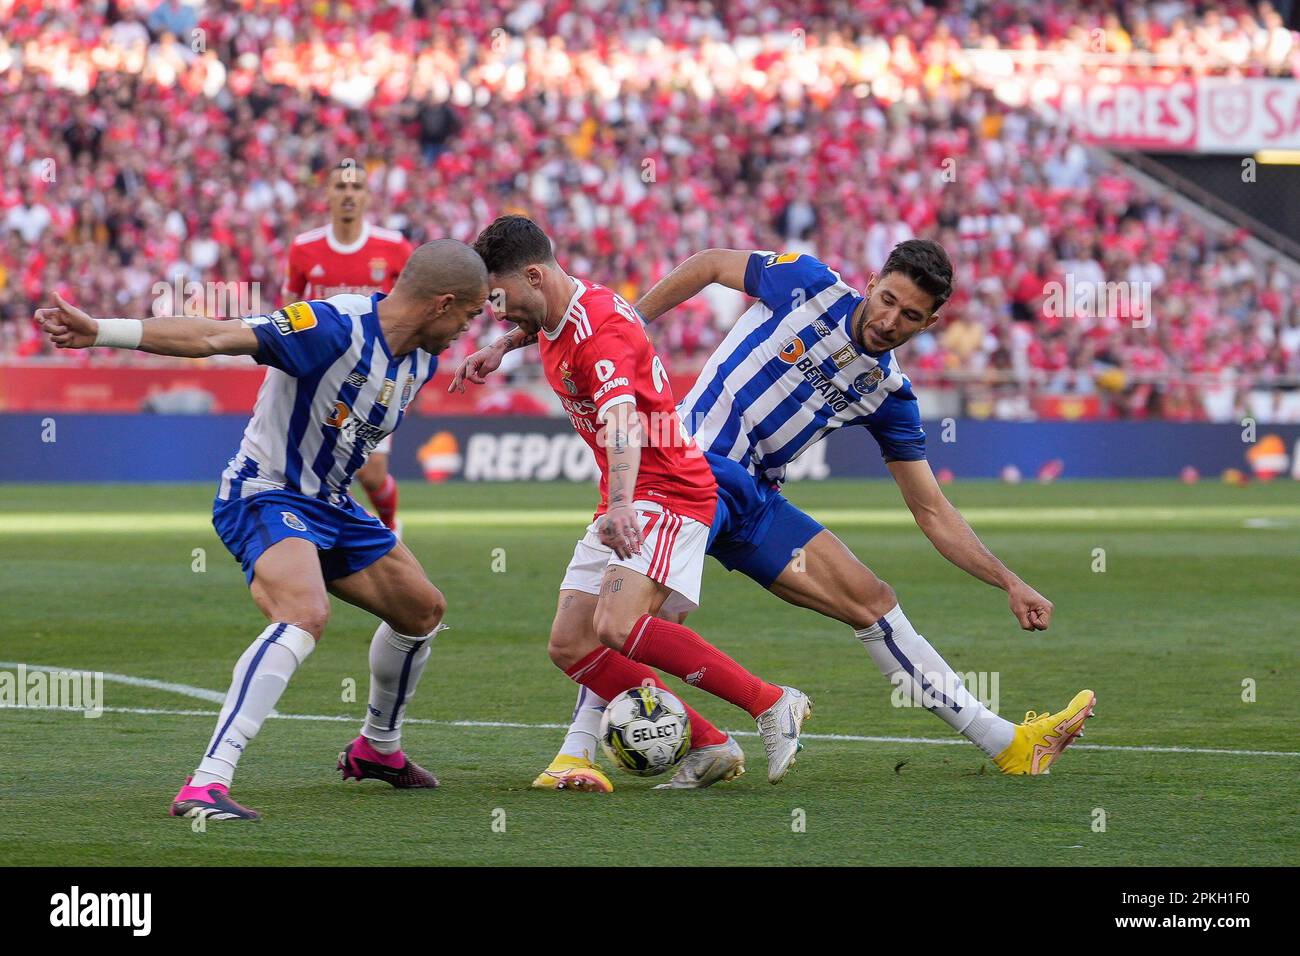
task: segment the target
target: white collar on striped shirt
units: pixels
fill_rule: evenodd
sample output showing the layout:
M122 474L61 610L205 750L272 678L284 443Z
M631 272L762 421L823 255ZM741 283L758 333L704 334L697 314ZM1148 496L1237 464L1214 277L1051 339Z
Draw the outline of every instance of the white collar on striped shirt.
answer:
M539 330L550 341L555 341L559 336L567 323L572 317L579 300L587 290L585 284L575 277L569 276L575 284L575 290L566 308L564 318L558 323L553 331L546 330L544 326Z

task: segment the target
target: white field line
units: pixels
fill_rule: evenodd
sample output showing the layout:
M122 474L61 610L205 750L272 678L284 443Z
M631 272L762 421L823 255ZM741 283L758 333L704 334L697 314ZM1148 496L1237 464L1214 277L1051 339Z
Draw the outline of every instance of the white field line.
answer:
M1126 752L1276 757L1300 757L1300 752L1243 750L1215 748L1075 744L1070 745L1075 749L1115 752ZM838 742L935 745L942 746L967 744L964 739L810 733L801 735L804 739ZM565 730L568 724L457 720L447 721L406 717L406 724L467 728L543 730ZM200 688L122 675L104 673L104 680L151 688L219 702L224 699L224 695ZM211 718L218 716L218 711L148 708L102 707L102 712L109 713L155 716L199 716ZM319 722L357 722L360 718L354 715L285 714L273 712L270 718ZM0 704L0 710L35 710L82 713L85 709L66 706L48 706L32 707ZM28 671L58 671L62 669L41 665L26 665ZM756 731L728 731L736 736L757 737ZM16 663L0 662L0 668L18 667ZM69 670L65 672L80 674L85 672Z
M1009 508L999 507L971 507L962 512L971 523L1026 525L1076 525L1084 522L1126 526L1139 522L1186 524L1222 523L1238 525L1247 520L1280 521L1300 519L1300 507L1287 504L1244 504L1195 507L1130 506ZM143 534L211 531L210 515L205 511L165 512L0 512L0 534L54 535L59 534ZM445 510L404 508L403 523L412 528L559 527L583 529L590 520L591 509L530 510L526 509L475 509ZM895 508L819 508L809 512L825 524L859 526L911 526L913 516L902 506Z
M172 693L220 704L224 701L226 694L188 685L107 672L97 672L33 664L24 664L17 662L0 661L0 669L15 670L21 666L29 672L64 673L81 678L88 674L95 675L101 674L104 681L152 689Z

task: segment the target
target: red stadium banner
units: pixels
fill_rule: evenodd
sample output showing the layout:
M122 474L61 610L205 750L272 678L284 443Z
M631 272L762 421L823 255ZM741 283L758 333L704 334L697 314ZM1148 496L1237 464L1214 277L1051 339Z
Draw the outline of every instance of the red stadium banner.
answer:
M1084 395L1066 395L1042 394L1035 397L1033 404L1033 409L1038 418L1045 420L1055 420L1072 421L1094 419L1101 417L1102 409L1100 398L1096 394Z
M1113 81L998 80L999 94L1030 99L1069 123L1084 142L1124 149L1200 153L1247 153L1265 149L1300 150L1300 83L1281 79L1208 77L1167 83L1123 80Z
M240 413L251 411L266 370L258 366L216 367L195 364L187 366L79 366L13 363L0 365L0 412L66 412L133 413L145 411L187 411L203 413ZM452 373L439 372L422 390L417 410L425 414L481 414L495 412L496 408L481 408L487 390L471 386L464 394L446 392ZM503 414L546 414L546 409L508 392L503 399L498 391L495 396Z
M1059 94L1048 101L1074 128L1084 141L1137 150L1193 151L1197 148L1198 122L1198 99L1195 84L1189 81L1167 84L1134 82L1104 83L1072 82L1063 85Z
M0 368L0 411L81 412L140 412L149 402L167 394L182 392L205 393L211 397L211 412L233 412L251 409L264 374L264 369L255 367L223 368L152 366L128 366L116 367L21 364L2 364Z
M1198 81L1198 151L1239 153L1249 150L1272 149L1300 149L1300 82L1276 79L1240 80L1213 76Z
M203 413L250 413L266 369L256 366L227 367L198 365L76 366L60 364L0 363L0 412L58 412L135 413L145 411ZM421 391L416 401L416 412L426 415L559 415L559 405L548 404L527 391L500 387L467 386L465 393L447 393L453 371L441 369ZM695 382L693 374L670 376L675 395L683 398Z

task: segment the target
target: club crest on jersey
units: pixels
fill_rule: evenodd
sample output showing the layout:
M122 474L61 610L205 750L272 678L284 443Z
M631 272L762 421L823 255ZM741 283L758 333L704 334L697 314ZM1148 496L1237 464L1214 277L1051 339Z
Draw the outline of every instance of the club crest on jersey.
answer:
M872 394L885 378L884 370L878 366L869 371L861 374L854 379L853 388L862 395Z
M295 514L285 510L282 514L282 520L285 525L291 529L303 532L307 531L306 524Z
M388 407L396 387L396 382L392 379L385 379L380 392L377 402L384 407Z
M403 386L400 401L400 408L404 411L412 399L415 391L415 376L409 375Z
M789 339L782 347L779 353L779 358L784 362L788 364L795 364L804 354L806 347L800 338L796 335Z
M387 270L387 260L383 258L375 258L370 260L368 264L372 281L377 283L382 282L385 277Z
M560 362L558 371L563 385L566 391L572 396L576 396L578 391L576 384L572 380L571 376L572 374L567 361Z
M282 335L286 335L314 328L317 323L316 316L307 302L294 303L272 313L270 317L271 321Z
M852 363L857 358L857 353L851 345L847 345L832 356L835 365L837 369L843 369Z

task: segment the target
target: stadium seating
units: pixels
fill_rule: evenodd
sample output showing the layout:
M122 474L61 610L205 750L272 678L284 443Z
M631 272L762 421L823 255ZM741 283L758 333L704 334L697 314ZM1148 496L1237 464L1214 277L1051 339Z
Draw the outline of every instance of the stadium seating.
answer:
M29 173L0 182L0 356L10 361L49 358L29 316L54 289L105 314L148 314L173 278L258 282L264 307L278 305L286 241L325 217L316 174L347 155L366 163L376 219L419 240L446 235L468 240L497 213L522 210L545 221L570 271L603 279L631 298L692 251L713 246L811 251L861 286L895 240L917 234L940 239L958 262L958 292L939 328L910 345L904 364L917 382L961 386L966 413L1005 417L1043 414L1064 396L1087 401L1098 415L1227 418L1240 410L1245 388L1272 382L1300 384L1300 286L1281 267L1246 256L1236 235L1214 232L1089 153L1073 136L999 100L971 79L969 50L1127 56L1135 69L1300 77L1300 40L1266 4L1126 3L1121 18L1090 2L1058 7L1024 2L902 4L879 2L590 3L346 2L348 17L321 19L323 4L123 2L95 5L0 1L7 37L0 37L0 130L7 167ZM1138 329L1093 316L1052 317L1043 290L1069 273L1152 283L1156 323ZM700 363L742 306L738 296L705 295L681 308L654 330L679 372ZM392 30L398 12L419 13L418 30ZM488 321L451 358L498 332ZM150 361L98 353L77 362ZM960 171L955 183L938 173L950 159Z

